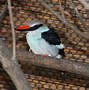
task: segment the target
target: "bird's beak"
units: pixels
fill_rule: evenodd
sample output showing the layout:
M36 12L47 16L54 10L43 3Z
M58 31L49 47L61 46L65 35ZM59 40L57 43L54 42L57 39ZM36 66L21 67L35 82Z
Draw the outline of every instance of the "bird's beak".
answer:
M16 30L21 31L29 31L30 27L27 25L23 25L18 27L17 26Z

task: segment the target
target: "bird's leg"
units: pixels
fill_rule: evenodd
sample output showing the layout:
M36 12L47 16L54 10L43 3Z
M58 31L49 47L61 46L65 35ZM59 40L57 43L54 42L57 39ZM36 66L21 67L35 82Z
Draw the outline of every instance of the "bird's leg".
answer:
M34 57L37 57L38 55L39 54L34 54Z
M41 55L41 57L48 57L48 55L44 54L45 55Z

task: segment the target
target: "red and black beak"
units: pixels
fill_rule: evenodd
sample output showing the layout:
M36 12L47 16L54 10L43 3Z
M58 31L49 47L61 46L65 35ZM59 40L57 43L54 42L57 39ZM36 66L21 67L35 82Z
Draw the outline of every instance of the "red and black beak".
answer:
M21 31L29 31L30 29L31 28L27 25L24 25L17 27L16 30Z

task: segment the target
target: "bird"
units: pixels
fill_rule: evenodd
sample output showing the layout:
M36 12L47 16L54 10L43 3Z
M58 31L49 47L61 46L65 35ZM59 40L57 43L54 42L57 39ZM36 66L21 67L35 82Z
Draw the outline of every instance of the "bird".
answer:
M35 19L31 21L30 21L25 25L18 26L16 29L16 30L21 31L27 31L26 37L27 43L30 48L34 54L39 55L47 56L54 57L60 59L65 57L64 46L61 41L60 38L55 31L55 30L54 28L50 28L44 23L40 20L36 19Z

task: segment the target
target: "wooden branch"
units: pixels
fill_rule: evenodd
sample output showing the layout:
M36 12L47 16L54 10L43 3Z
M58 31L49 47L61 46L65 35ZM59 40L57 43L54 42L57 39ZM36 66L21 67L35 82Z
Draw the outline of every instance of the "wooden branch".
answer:
M60 8L60 11L62 15L62 17L65 21L66 19L65 18L64 11L61 4L61 0L59 4Z
M17 89L18 90L32 90L30 86L29 88L29 85L25 78L24 74L23 73L20 68L19 63L18 65L17 60L12 60L11 56L12 54L5 45L1 39L0 41L0 60L4 69L8 74L12 80L15 85Z
M46 3L42 0L38 0L42 5L55 15L61 22L74 30L74 32L75 32L79 35L87 39L89 39L89 35L82 33L84 32L79 31L77 27L73 25L61 17L61 15L56 12L47 5L47 3Z
M83 63L78 62L69 60L59 59L61 60L54 58L48 57L44 57L40 56L34 57L34 54L27 51L22 50L18 50L17 53L17 58L20 62L25 63L29 66L30 64L38 66L41 66L47 68L59 70L66 71L72 73L79 74L88 78L89 78L89 64ZM12 50L8 50L8 49L2 41L0 39L0 60L2 64L3 67L7 73L8 73L11 78L17 89L18 90L33 90L28 86L28 82L27 84L25 77L24 79L24 76L17 62L11 59L11 54L13 53L9 52Z
M16 38L14 26L13 18L11 6L11 0L7 0L8 4L9 13L11 26L12 34L13 46L13 56L12 54L13 61L16 57Z
M89 30L87 26L86 25L85 21L83 20L81 15L80 14L78 10L74 4L72 0L69 0L70 3L74 9L75 12L83 25L85 29L85 30Z
M89 9L89 0L79 0L84 6L88 11Z
M89 64L85 63L82 63L74 61L61 59L60 60L55 58L49 57L44 57L40 56L34 57L34 54L26 51L24 51L20 50L22 51L17 51L17 59L21 61L22 62L26 63L28 65L32 64L38 66L40 66L48 68L60 70L69 72L82 75L88 77L89 79Z

